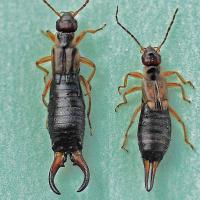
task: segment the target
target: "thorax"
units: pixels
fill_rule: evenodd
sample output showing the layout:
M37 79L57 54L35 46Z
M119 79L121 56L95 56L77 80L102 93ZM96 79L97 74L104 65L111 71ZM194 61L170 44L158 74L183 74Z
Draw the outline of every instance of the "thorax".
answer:
M54 46L52 50L52 55L53 59L52 64L53 70L52 68L53 74L53 75L58 74L64 74L77 73L79 72L80 62L80 57L79 50L76 48L72 46L72 41L71 41L73 37L65 34L66 35L57 35L57 38Z
M165 109L168 107L167 91L167 87L165 79L160 75L159 75L156 80L150 80L145 78L144 77L142 86L143 88L143 102L148 104L150 108L154 110Z

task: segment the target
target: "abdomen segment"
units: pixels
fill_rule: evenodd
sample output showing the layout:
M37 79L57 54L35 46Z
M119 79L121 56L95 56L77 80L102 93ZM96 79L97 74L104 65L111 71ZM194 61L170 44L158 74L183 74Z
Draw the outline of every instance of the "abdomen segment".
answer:
M63 75L60 80L60 83L56 83L57 81L52 80L52 85L50 93L50 99L48 107L49 114L48 119L48 127L52 142L52 147L54 151L65 152L74 151L82 148L82 144L85 125L85 107L81 90L78 80L78 74L74 79L68 76ZM60 78L58 75L57 79Z
M171 121L168 109L157 111L153 110L152 111L146 103L142 107L139 123L138 130L138 141L139 147L144 164L145 172L145 186L147 191L150 191L152 189L156 170L159 164L167 150L169 146L171 138ZM149 182L149 175L150 174L151 179ZM149 187L149 183L150 181L150 185Z

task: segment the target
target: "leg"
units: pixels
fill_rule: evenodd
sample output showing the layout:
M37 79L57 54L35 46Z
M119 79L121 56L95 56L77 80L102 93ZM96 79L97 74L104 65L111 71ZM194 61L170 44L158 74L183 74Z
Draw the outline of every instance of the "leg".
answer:
M46 77L48 76L49 72L46 68L44 68L41 64L48 62L49 62L53 59L52 58L51 56L48 56L44 57L40 59L37 61L36 60L36 65L39 69L45 73L44 79L45 85L46 83Z
M49 80L45 86L45 88L42 94L42 100L45 106L47 107L48 105L45 99L46 96L51 85L52 80ZM46 129L48 129L48 119L46 119Z
M120 90L121 88L125 88L127 85L128 81L128 77L131 76L131 77L143 79L144 77L144 75L138 72L131 72L127 74L126 75L124 79L124 85L123 86L119 86L118 89L119 94L121 94Z
M91 107L91 92L89 82L88 84L87 80L85 80L83 76L80 75L80 80L83 84L86 90L88 97L88 102L89 100L88 105L89 103L87 113L88 122L90 129L90 133L92 136L92 128L90 119Z
M138 86L136 87L134 87L130 89L123 94L123 102L117 105L116 109L115 107L115 112L117 112L119 107L122 105L127 103L126 95L127 97L127 95L132 93L138 91L142 90L142 87Z
M194 88L194 86L191 81L186 81L181 74L175 71L165 71L167 72L163 72L162 75L165 77L167 77L175 74L180 80L183 84L188 84L192 87Z
M95 74L96 70L96 66L92 61L87 58L83 57L80 57L80 62L83 64L85 64L92 68L93 68L93 70L89 76L87 80L87 81L90 85L90 82L93 78Z
M180 117L177 113L173 108L169 106L169 110L171 113L181 125L183 129L184 133L184 139L186 144L190 145L190 147L194 150L195 149L193 145L189 142L187 131L184 123Z
M187 99L186 94L185 96L185 92L183 87L180 83L176 83L170 82L168 84L167 82L167 87L172 87L170 88L175 87L179 87L181 89L182 95L183 100L189 102L187 103L191 103L191 101Z
M73 42L73 46L77 46L81 41L82 40L83 40L87 33L95 34L97 32L101 30L103 30L103 29L106 25L105 23L101 28L94 30L87 30L82 32L75 38Z
M55 42L56 36L50 31L49 30L45 31L42 30L41 33L48 38L53 42Z
M46 96L51 85L52 80L49 80L45 86L45 88L42 94L42 100L45 106L47 107L48 105L45 99Z
M141 106L142 105L138 106L134 112L129 125L126 131L124 138L123 143L121 147L122 149L128 152L129 151L125 148L128 138L128 132L134 122L137 115L141 109Z
M48 117L46 120L46 129L48 129Z

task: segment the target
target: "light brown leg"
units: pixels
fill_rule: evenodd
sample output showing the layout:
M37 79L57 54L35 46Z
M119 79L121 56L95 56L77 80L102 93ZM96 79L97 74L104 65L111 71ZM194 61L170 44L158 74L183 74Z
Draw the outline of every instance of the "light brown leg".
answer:
M50 31L49 30L45 31L42 30L41 33L48 38L53 42L55 42L56 36Z
M176 75L180 80L183 84L188 84L192 87L194 88L194 86L191 81L189 81L185 80L181 74L175 71L165 71L167 72L163 72L162 74L165 78L166 77L173 75Z
M44 57L40 59L37 61L36 60L36 65L39 69L45 73L44 79L45 85L46 83L46 79L49 73L49 71L40 64L43 64L47 62L49 62L53 59L52 58L51 56L47 56L45 57Z
M123 94L123 102L117 105L115 109L115 111L116 113L121 105L122 107L122 105L127 103L126 95L127 97L127 95L132 93L138 91L142 90L142 87L140 86L136 86L138 87L134 87L130 89Z
M85 57L80 57L80 62L83 64L85 64L92 68L93 68L93 70L87 79L87 82L90 83L90 82L93 78L95 74L96 70L96 65L89 59Z
M88 107L87 114L88 122L90 129L90 133L92 136L92 129L90 117L91 109L91 92L89 83L86 81L84 77L80 75L80 80L83 84L87 93L88 99Z
M105 23L101 28L94 30L90 29L92 30L87 30L82 32L75 38L73 42L73 46L76 46L83 40L87 33L95 34L97 32L101 30L103 30L103 29L106 25Z
M45 106L47 107L48 105L45 99L46 96L51 85L52 80L49 80L45 86L44 90L42 94L42 100Z
M181 90L183 100L189 102L187 103L191 103L191 101L187 99L186 95L185 94L184 88L183 87L180 83L168 82L167 85L167 87L172 87L170 88L175 87L179 87Z
M125 147L128 140L128 132L134 122L137 115L141 109L141 105L139 106L138 106L134 112L129 125L126 131L123 142L121 148L126 151L128 152L128 151Z
M188 136L186 128L184 123L178 114L173 108L169 106L169 110L170 112L176 119L181 125L183 129L184 133L184 139L186 144L190 145L190 147L194 150L195 150L194 146L191 144L188 138Z
M121 88L125 88L127 85L128 81L128 77L130 76L136 78L143 79L144 77L144 75L138 72L131 72L127 74L126 75L124 79L124 85L118 87L118 91L120 95L121 94L120 90Z

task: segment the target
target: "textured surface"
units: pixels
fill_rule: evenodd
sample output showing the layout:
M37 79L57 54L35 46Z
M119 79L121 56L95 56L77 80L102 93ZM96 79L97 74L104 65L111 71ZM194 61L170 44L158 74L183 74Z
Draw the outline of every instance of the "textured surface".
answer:
M83 137L85 129L85 105L83 101L83 96L79 81L79 77L78 73L76 74L70 74L66 75L55 74L55 78L52 82L50 92L50 97L48 107L48 130L50 134L52 141L53 146L52 147L55 152L60 152L58 151L64 152L69 151L70 153L78 149L82 149L82 145Z
M43 74L35 68L35 61L39 58L50 54L51 42L40 34L40 29L55 31L56 16L39 0L30 1L22 0L9 1L0 0L0 65L1 69L0 78L0 100L1 104L0 111L1 116L0 121L0 169L0 199L5 200L17 200L22 199L33 200L38 199L45 200L62 199L127 200L134 199L141 200L145 199L152 200L192 200L199 199L200 193L200 176L199 145L200 139L199 135L200 91L199 87L200 83L199 61L200 49L199 43L200 39L200 21L198 20L200 3L198 0L190 0L186 1L180 0L161 1L151 0L120 0L110 1L92 0L85 10L78 17L80 25L78 31L90 28L97 28L106 21L108 25L105 30L95 35L88 35L85 41L81 42L80 49L81 54L92 59L97 64L97 73L92 83L93 93L92 123L94 131L94 136L90 138L88 125L86 124L84 148L84 155L90 168L91 176L91 181L87 189L81 193L76 193L76 189L80 186L82 179L82 172L69 162L61 169L56 178L57 185L63 195L58 197L50 189L48 183L48 171L54 155L51 150L50 139L45 124L47 113L41 102L40 96L43 89ZM172 89L169 94L171 104L180 113L187 125L191 140L196 147L197 153L193 153L184 143L182 129L176 122L172 121L172 141L168 151L159 167L156 177L153 191L149 193L145 192L143 166L138 148L136 133L137 129L136 124L131 128L128 146L129 150L128 154L120 150L122 135L127 127L135 106L140 102L141 94L132 95L128 98L129 104L120 109L119 113L114 113L114 108L121 99L117 92L117 86L121 84L123 75L130 71L137 71L142 70L139 49L133 40L117 26L114 17L117 3L119 7L119 18L138 38L144 46L151 44L155 46L161 42L172 15L176 7L180 8L176 21L166 43L162 49L162 66L166 66L166 69L177 69L188 79L193 80L196 87L195 91L191 90L189 86L185 86L188 95L192 101L192 105L182 102L179 91ZM79 7L83 0L51 0L52 4L59 10L73 10ZM138 81L131 80L129 85L138 85ZM88 74L87 68L82 67L82 74ZM175 76L170 80L176 80Z
M168 149L171 138L171 121L169 117L169 112L168 110L156 111L151 110L148 106L148 104L146 104L142 106L138 129L138 143L142 158L147 160L154 161L158 161L162 160L163 157L167 150Z

